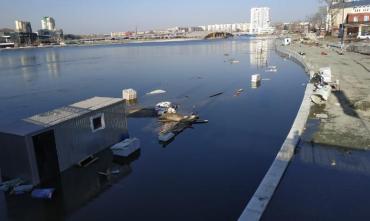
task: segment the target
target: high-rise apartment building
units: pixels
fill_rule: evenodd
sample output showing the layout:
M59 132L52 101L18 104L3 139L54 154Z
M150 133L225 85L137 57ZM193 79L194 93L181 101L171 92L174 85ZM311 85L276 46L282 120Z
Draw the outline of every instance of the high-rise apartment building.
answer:
M32 33L31 23L26 21L24 21L16 20L15 23L15 28L16 32L28 33Z
M46 16L47 17L43 17L41 21L41 23L42 29L52 31L56 30L55 29L55 21L52 17Z
M261 34L273 32L273 30L271 27L271 21L270 12L270 8L266 7L262 7L258 8L252 8L251 11L251 23L250 32L254 34Z

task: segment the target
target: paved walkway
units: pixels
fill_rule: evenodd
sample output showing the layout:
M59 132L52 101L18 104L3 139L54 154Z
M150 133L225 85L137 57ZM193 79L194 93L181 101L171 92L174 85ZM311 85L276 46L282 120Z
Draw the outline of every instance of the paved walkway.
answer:
M336 50L331 48L305 45L298 43L288 46L289 50L301 51L306 53L304 60L312 66L315 71L322 67L330 66L332 70L333 80L340 80L341 91L333 93L329 99L326 105L320 106L316 105L311 108L312 117L319 113L324 113L328 115L328 119L322 119L319 129L313 136L313 142L326 145L365 149L370 149L370 56L347 52L343 55L339 55ZM323 51L328 55L321 55Z

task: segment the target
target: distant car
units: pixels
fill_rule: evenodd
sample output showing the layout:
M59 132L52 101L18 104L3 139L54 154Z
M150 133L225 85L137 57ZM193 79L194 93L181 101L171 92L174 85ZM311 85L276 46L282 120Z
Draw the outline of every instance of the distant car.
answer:
M360 35L359 34L358 39L366 40L364 39L370 39L370 33L365 33L364 35Z

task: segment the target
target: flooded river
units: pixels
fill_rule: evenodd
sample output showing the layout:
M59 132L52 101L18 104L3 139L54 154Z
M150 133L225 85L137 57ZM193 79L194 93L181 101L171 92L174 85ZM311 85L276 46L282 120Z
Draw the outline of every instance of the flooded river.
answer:
M197 112L201 118L209 120L208 124L196 125L186 130L167 146L162 145L157 141L158 123L156 118L128 118L129 135L141 139L141 153L119 166L121 173L110 179L99 177L97 172L112 161L110 153L101 153L97 163L83 170L72 169L65 172L56 184L57 191L53 200L45 201L32 199L27 195L16 196L0 195L0 220L172 220L236 220L241 213L274 159L292 124L301 103L307 77L302 68L296 64L277 55L270 40L237 39L232 40L199 41L119 45L12 50L0 52L0 121L2 125L95 96L121 97L122 88L134 88L139 93L139 106L151 106L161 101L171 101L179 105L179 112L186 114ZM262 76L261 85L251 85L251 75L258 73ZM165 94L149 96L144 94L157 89L166 90ZM278 72L265 72L267 66L277 66ZM244 89L242 93L236 95L238 89ZM209 96L221 93L218 97Z

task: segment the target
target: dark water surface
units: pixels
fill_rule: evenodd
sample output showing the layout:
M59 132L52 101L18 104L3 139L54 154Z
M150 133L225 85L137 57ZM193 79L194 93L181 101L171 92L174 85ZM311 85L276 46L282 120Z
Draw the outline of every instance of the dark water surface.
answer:
M237 219L268 169L285 138L295 117L301 102L307 78L302 68L290 61L284 60L273 51L269 41L246 40L202 41L171 43L153 43L118 46L79 47L0 51L0 124L8 124L17 119L27 117L94 96L107 96L120 97L122 88L135 88L139 94L139 103L144 106L152 105L159 101L169 100L178 103L182 113L198 112L203 119L209 119L209 124L197 125L181 134L165 148L157 142L158 121L152 118L129 118L128 124L130 135L141 139L141 153L129 162L124 162L120 167L122 173L110 180L104 180L95 173L112 161L110 155L103 153L98 163L82 171L67 171L57 185L58 190L53 201L34 200L27 196L0 196L0 220L223 220L227 221ZM256 73L262 74L262 85L254 90L251 86L250 77ZM144 94L155 89L167 90L165 95L148 96ZM278 73L265 73L265 65L278 65ZM233 96L240 87L245 90L240 96ZM241 60L239 64L230 64L229 59ZM208 97L219 92L225 93L212 99Z
M298 149L298 153L294 157L268 208L265 213L262 220L267 221L273 220L280 221L309 221L313 220L320 221L334 220L338 221L357 220L361 221L370 220L369 206L370 202L370 195L368 189L370 185L370 155L369 151L352 150L341 147L336 148L331 146L312 145L308 143L302 143Z

